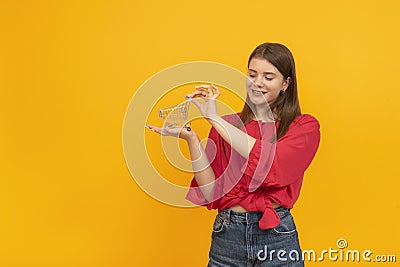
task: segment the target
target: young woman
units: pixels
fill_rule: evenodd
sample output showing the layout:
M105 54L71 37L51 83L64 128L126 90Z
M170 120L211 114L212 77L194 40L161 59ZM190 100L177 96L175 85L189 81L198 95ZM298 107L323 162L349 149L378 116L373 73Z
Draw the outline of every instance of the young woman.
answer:
M205 151L195 131L189 131L176 128L160 128L150 125L146 127L160 134L180 137L187 141L191 156L194 175L187 197L190 201L219 211L214 222L208 266L304 266L296 227L290 211L299 196L304 173L313 159L319 145L320 138L319 123L313 116L301 113L298 99L295 66L292 54L284 45L276 43L265 43L258 46L249 57L248 66L248 74L246 86L247 96L242 112L219 117L215 103L220 94L219 88L213 85L196 86L196 91L190 95L194 103L212 126Z

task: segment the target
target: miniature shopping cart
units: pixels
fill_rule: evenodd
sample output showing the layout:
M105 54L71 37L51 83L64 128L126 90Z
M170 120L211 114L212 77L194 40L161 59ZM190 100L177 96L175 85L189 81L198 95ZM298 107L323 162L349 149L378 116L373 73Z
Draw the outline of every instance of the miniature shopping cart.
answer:
M168 127L178 127L182 126L186 128L188 130L186 131L191 131L190 124L190 122L188 122L188 117L189 105L192 99L188 96L185 97L186 101L184 103L169 107L165 108L159 110L159 117L165 120L166 123Z

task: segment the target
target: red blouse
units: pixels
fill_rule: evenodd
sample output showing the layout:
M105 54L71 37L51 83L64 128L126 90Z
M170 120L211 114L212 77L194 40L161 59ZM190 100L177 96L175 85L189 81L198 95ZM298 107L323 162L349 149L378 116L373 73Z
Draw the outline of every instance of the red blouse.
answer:
M299 196L304 174L314 157L320 143L320 126L317 119L307 113L296 117L290 126L286 134L275 143L271 143L271 139L275 134L280 122L264 122L252 120L241 129L256 139L255 144L250 153L247 160L234 150L222 138L215 129L211 128L205 151L216 176L213 199L209 202L205 199L194 177L186 198L195 204L207 206L208 209L216 209L220 211L239 204L248 211L258 211L264 213L259 222L260 229L267 229L275 227L281 222L272 205L272 201L287 208L291 209ZM233 125L238 121L238 114L233 114L222 117Z

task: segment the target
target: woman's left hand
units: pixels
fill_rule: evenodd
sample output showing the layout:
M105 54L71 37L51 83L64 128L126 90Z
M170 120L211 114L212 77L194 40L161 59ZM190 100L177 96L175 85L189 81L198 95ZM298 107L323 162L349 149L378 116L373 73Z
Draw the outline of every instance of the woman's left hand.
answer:
M215 118L218 116L216 105L216 99L220 96L220 92L218 88L214 85L198 85L200 86L195 86L196 92L193 93L189 95L192 100L193 104L195 104L199 109L203 117L204 117L208 120ZM204 100L204 102L200 102L195 99L196 98L200 98Z

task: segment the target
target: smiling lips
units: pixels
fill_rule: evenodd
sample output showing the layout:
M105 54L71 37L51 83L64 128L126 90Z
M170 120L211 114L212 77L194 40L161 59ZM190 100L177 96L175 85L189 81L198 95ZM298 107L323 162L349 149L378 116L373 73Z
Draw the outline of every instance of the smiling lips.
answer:
M263 95L267 93L268 93L268 92L257 90L252 89L253 94L256 95Z

